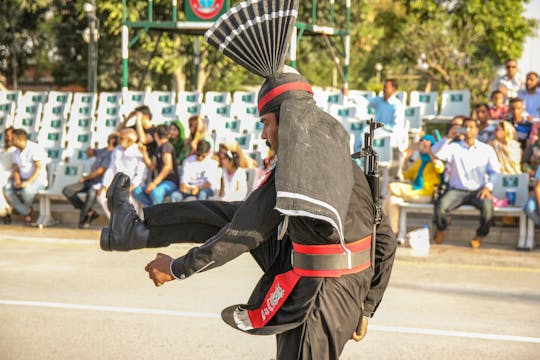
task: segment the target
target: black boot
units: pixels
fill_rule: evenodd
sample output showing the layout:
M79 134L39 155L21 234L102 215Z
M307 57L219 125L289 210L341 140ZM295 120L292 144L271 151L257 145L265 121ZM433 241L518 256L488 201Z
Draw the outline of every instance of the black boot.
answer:
M149 234L149 230L145 223L140 219L129 199L130 180L128 176L122 173L118 173L114 178L107 192L107 204L111 215L108 227L102 229L100 240L100 246L102 250L109 251L125 251L142 248L146 247Z

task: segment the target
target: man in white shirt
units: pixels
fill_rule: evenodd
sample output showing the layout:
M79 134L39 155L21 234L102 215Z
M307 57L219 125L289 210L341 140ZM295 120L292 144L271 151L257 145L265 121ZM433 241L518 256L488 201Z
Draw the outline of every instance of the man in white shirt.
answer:
M128 128L120 131L119 145L112 151L111 156L110 164L103 176L102 186L98 193L98 199L106 215L110 218L105 196L107 188L109 187L114 177L117 173L121 172L129 176L132 181L130 192L135 188L144 184L148 175L148 171L142 155L137 144L138 138L137 134L134 129Z
M480 247L483 238L488 235L493 216L492 196L493 186L500 173L500 164L493 147L476 139L479 131L477 120L465 118L463 124L464 140L444 145L435 155L445 163L449 173L448 190L435 205L435 211L434 222L437 229L435 233L435 241L438 245L444 241L445 233L448 223L448 213L464 204L470 204L480 210L480 225L476 231L476 236L470 241L470 246L474 248ZM489 176L486 182L486 175Z
M33 211L32 206L36 194L48 185L46 168L47 154L43 148L37 144L29 140L27 132L23 129L15 129L13 132L13 144L16 149L13 155L13 168L11 181L3 188L4 194L9 203L23 216L26 226L31 224Z
M524 87L524 80L521 74L519 73L516 60L512 59L506 60L505 66L507 71L504 75L497 77L493 83L491 88L491 92L496 90L500 90L504 95L507 99L517 97L518 91Z
M211 146L209 142L205 140L201 140L197 147L196 153L185 159L183 163L183 168L179 191L175 191L171 196L171 202L178 202L183 200L188 197L193 196L200 200L206 200L215 194L216 190L220 188L221 171L217 162L211 158L210 153Z
M16 149L13 145L13 135L14 127L9 127L4 130L4 146L0 150L0 187L2 188L9 183L10 178L12 171L13 157L13 153ZM0 216L4 224L11 224L11 207L7 200L6 200L2 191L0 191Z

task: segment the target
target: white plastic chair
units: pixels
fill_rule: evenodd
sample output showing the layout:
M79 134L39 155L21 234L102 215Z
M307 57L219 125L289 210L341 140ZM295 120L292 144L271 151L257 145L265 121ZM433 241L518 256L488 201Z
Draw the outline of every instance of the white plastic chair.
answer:
M405 109L405 119L407 123L408 121L409 127L409 134L413 136L413 141L416 142L419 140L422 129L422 120L420 112L420 106L407 106Z
M48 93L45 91L28 91L23 94L18 103L19 106L19 104L25 106L23 105L39 104L37 103L43 104L47 101Z
M40 214L35 224L39 227L51 226L59 223L60 222L52 217L51 208L50 202L51 198L60 199L58 198L63 198L62 191L65 186L78 182L83 172L83 167L76 165L68 164L61 162L55 165L52 181L47 190L43 190L38 193L39 200Z
M347 131L351 135L350 140L351 154L362 150L364 138L365 131L367 122L364 120L349 118L344 120L343 125Z
M217 116L218 117L225 117L229 118L231 115L231 106L226 104L207 103L203 103L201 107L201 111L200 112L201 116L210 118L210 119Z
M63 114L58 115L51 113L46 115L44 112L43 118L42 125L40 130L37 136L37 143L41 145L45 149L63 147L62 139L65 139L66 133L66 125L67 121ZM60 104L56 107L60 108L64 107L64 104Z
M348 97L345 96L341 93L329 93L327 97L327 104L328 108L332 105L336 104L339 105L345 105L348 101Z
M217 135L219 137L223 135L228 132L228 123L230 122L230 118L229 117L217 115L214 115L210 117L204 116L207 125L207 129L208 133L212 133L213 130Z
M98 117L102 116L106 116L110 117L112 116L116 116L120 117L121 113L122 101L122 94L119 92L103 92L99 94L97 109L97 115Z
M342 123L343 123L343 119L348 118L357 118L358 112L359 112L357 107L353 105L345 105L333 104L329 104L328 109L328 113Z
M328 97L330 94L330 92L320 89L314 88L313 91L313 96L317 106L321 109L325 111L329 110L328 109Z
M375 97L376 95L375 91L363 90L349 90L348 95L349 101L355 101L359 99L363 99Z
M382 136L378 135L375 131L375 136L373 140L373 146L374 150L378 153L379 157L379 166L382 171L382 182L380 186L381 196L386 197L387 192L387 188L389 181L389 170L392 165L393 159L393 154L391 144L391 137L386 135Z
M420 114L422 118L433 119L437 115L437 111L438 107L437 102L438 93L434 91L435 92L430 92L412 91L410 95L410 106L420 106Z
M197 91L189 91L185 92L178 92L177 97L177 103L182 105L183 104L201 104L203 101L203 94Z
M205 93L205 95L204 100L206 104L215 104L224 105L231 104L231 94L228 92L221 92L209 91Z
M16 106L22 97L22 92L19 90L0 90L0 103L12 102L16 102L15 103Z
M61 104L67 105L67 109L69 109L69 105L71 105L73 94L72 92L53 91L49 91L47 103L54 105Z
M177 109L171 109L171 105L172 106L176 104L176 97L174 92L170 91L153 91L146 97L145 104L149 107L152 114L152 118L154 123L159 124L164 123L167 119L173 117Z
M43 107L43 103L28 103L22 106L18 106L16 115L12 125L16 128L21 128L25 130L28 134L30 141L36 141L38 131L40 126L41 118Z
M471 95L468 90L444 90L442 93L440 115L436 118L449 120L453 117L459 115L469 116L470 112L470 101Z
M0 103L0 131L3 137L3 133L4 129L11 126L13 123L15 116L15 111L16 103L13 101L5 101L7 102ZM1 140L3 141L3 138L0 139Z
M257 102L257 92L253 91L235 91L233 94L233 104L256 104Z
M148 92L146 91L140 91L128 90L122 92L122 103L128 112L132 111L135 107L146 104L145 103Z

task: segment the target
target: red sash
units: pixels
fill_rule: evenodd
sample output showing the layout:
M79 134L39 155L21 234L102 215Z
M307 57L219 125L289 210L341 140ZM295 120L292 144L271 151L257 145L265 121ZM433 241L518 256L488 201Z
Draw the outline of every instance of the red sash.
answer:
M251 324L252 328L262 328L269 322L281 307L292 292L297 283L302 276L321 277L337 277L362 271L370 266L371 262L369 257L371 245L371 235L352 243L347 244L347 248L351 251L354 260L352 268L321 268L317 262L316 256L325 256L328 261L328 256L335 256L338 261L333 264L339 264L340 257L347 257L341 244L317 245L308 245L298 244L293 242L293 251L303 256L311 256L315 257L312 267L318 267L320 268L302 268L293 264L293 269L287 272L277 275L268 291L259 308L247 311Z

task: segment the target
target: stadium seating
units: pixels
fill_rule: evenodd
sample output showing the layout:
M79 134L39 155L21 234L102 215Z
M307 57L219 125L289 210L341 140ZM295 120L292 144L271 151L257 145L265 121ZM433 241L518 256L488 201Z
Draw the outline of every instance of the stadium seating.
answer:
M47 150L50 187L39 194L40 214L37 224L43 226L56 223L51 214L51 199L63 199L61 188L66 184L78 181L83 172L89 169L91 162L86 156L86 148L91 147L102 147L106 145L108 135L116 130L122 117L139 105L146 104L150 107L157 123L166 123L173 119L180 119L187 130L187 119L191 116L200 114L206 118L209 133L215 140L225 137L235 137L249 156L253 157L260 163L268 154L266 143L260 136L262 128L257 109L257 92L239 91L233 93L207 92L203 103L203 95L199 92L178 92L149 91L103 92L99 94L61 92L57 91L41 92L0 91L0 141L6 126L13 125L27 130L31 139L41 144ZM368 105L367 96L374 96L375 92L360 90L350 90L348 98L336 92L315 90L315 99L319 107L329 112L341 122L350 135L351 153L362 149L367 119L373 116L373 110ZM469 114L470 94L467 90L442 91L440 113L437 106L438 92L424 92L414 91L409 94L410 105L406 107L406 118L413 136L419 136L422 126L422 120L436 121L459 114ZM374 148L378 152L382 177L381 189L384 195L389 178L389 169L393 162L390 138L386 133L375 132ZM520 216L520 244L527 248L534 246L534 226L529 222L524 225ZM399 91L397 95L407 102L407 93ZM505 210L518 217L518 210ZM418 210L412 206L405 213Z

